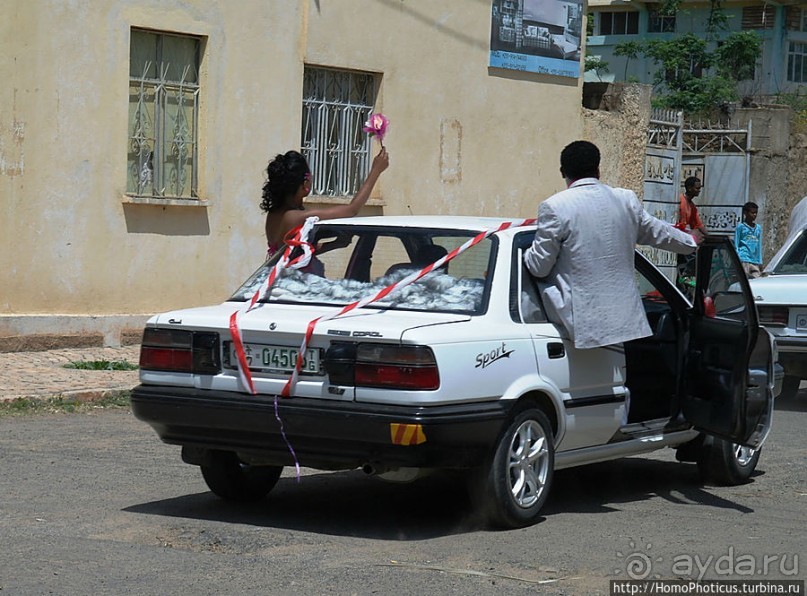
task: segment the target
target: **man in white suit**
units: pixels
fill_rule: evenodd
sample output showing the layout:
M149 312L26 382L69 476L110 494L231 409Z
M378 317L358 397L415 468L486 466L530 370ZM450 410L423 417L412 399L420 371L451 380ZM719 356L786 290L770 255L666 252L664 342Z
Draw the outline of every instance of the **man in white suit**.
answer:
M528 270L538 278L548 319L565 329L576 348L592 348L619 343L652 335L636 284L634 269L634 251L637 243L688 255L697 248L692 236L648 214L633 191L608 186L599 181L600 152L594 144L586 141L574 141L561 152L561 173L569 187L541 203L538 210L536 235L524 258Z

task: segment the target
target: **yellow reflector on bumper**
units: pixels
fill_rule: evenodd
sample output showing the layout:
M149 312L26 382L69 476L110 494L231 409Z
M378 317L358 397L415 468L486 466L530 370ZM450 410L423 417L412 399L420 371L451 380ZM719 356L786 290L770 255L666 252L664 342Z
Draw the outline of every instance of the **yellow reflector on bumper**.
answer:
M399 445L418 445L426 441L426 437L421 424L408 424L390 423L391 438L392 444Z

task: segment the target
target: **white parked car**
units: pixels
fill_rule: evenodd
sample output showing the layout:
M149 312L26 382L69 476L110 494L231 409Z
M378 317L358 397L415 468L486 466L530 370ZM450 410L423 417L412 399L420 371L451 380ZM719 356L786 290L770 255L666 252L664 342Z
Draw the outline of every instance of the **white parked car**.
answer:
M760 321L774 336L780 362L785 373L781 395L786 398L795 396L802 380L807 380L807 198L800 211L795 210L791 220L789 236L765 269L765 275L750 282L757 305Z
M183 461L199 466L209 488L221 498L239 500L263 498L273 488L284 466L299 465L326 470L361 469L389 480L411 479L430 471L462 470L468 479L471 498L492 524L512 528L534 522L550 490L554 470L644 453L667 447L678 449L679 460L696 462L707 479L730 484L746 482L754 470L771 421L774 377L773 340L758 324L752 296L733 247L727 240L709 239L699 248L696 298L693 305L644 257L636 253L637 279L654 335L622 346L579 350L545 317L535 282L522 264L522 252L532 243L534 228L519 221L488 218L417 216L357 218L319 222L305 238L316 248L315 259L301 270L280 266L281 253L266 263L223 304L163 313L149 320L142 340L140 384L132 393L134 415L151 425L163 441L181 446ZM428 264L438 265L412 284Z

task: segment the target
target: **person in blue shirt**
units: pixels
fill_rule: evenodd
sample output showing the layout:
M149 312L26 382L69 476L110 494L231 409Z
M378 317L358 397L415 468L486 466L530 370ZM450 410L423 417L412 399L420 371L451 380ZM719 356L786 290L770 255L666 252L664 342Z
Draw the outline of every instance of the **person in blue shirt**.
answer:
M760 276L762 272L762 230L760 225L756 224L756 220L758 213L758 205L753 202L746 202L742 209L743 221L738 224L735 230L734 239L735 248L740 258L744 270L747 276L752 279Z

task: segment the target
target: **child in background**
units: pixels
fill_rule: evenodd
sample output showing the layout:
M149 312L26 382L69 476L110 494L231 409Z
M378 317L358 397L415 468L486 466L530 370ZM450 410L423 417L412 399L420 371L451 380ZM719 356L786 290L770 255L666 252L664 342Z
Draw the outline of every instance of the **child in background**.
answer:
M742 263L743 268L748 278L755 278L760 277L762 270L762 251L761 247L762 233L761 226L755 223L758 213L758 205L753 202L747 202L742 209L743 221L736 226L734 240L735 247Z

